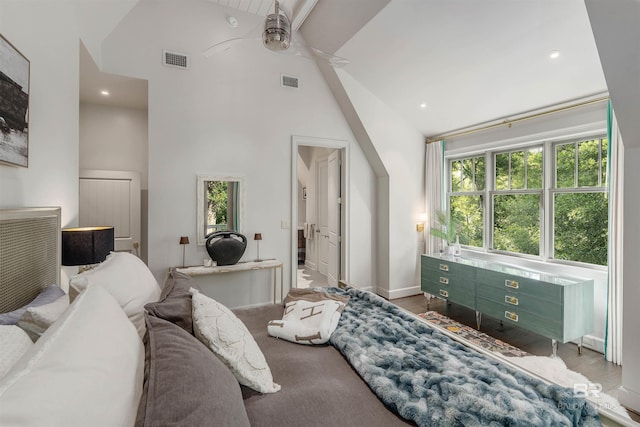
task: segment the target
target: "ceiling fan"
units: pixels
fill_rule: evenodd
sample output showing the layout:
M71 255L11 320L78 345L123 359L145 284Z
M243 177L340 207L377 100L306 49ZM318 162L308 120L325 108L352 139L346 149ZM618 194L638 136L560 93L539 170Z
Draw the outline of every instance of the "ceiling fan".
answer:
M259 25L242 37L232 38L215 44L206 49L203 53L204 56L209 57L228 50L241 43L248 41L261 41L264 47L274 52L294 55L309 58L313 56L325 61L330 65L337 68L347 65L350 61L344 58L330 54L314 47L308 46L301 41L299 37L293 37L291 29L291 22L285 13L280 8L279 1L275 0L274 13L268 14L263 25ZM237 20L233 19L229 21L230 25L237 25Z

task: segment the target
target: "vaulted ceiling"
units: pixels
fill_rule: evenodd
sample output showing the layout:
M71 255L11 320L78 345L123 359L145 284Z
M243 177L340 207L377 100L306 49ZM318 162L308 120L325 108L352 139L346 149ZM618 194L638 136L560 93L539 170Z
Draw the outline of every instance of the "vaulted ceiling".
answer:
M426 136L430 136L588 96L605 92L607 88L583 0L490 0L481 2L473 0L282 0L281 6L301 28L293 37L303 37L307 44L348 59L349 63L343 69L375 96L381 100ZM228 9L231 16L236 9L265 16L273 10L273 0L204 0ZM549 56L554 50L560 55L554 59Z

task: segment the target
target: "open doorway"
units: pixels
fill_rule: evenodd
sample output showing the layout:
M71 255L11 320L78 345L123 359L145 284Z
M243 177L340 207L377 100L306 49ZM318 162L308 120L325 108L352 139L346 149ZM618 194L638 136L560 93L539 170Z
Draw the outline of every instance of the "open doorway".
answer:
M293 263L297 268L293 269L292 286L298 288L337 286L340 280L344 280L346 271L345 256L346 241L345 236L347 164L348 149L345 142L319 139L294 137L293 164L293 210L292 221L294 233L292 241Z

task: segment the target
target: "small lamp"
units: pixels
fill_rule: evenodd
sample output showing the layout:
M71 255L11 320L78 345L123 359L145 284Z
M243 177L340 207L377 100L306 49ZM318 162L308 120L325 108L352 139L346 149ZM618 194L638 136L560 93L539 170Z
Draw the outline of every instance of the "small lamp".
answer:
M182 266L184 269L185 265L185 253L186 245L190 243L189 240L188 236L181 236L179 242L180 246L181 244L183 248L183 259Z
M261 261L259 254L259 244L262 239L262 237L261 233L255 233L254 236L254 240L257 241L257 258L258 259L254 260L258 262Z
M102 226L98 227L83 227L62 229L62 265L69 266L86 266L99 263L105 260L108 254L114 250L114 227L108 226Z

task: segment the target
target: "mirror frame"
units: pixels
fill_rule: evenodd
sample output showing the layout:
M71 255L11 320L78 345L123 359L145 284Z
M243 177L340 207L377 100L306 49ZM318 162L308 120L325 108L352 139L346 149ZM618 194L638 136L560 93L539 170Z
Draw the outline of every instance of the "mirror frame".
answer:
M245 188L244 177L235 175L197 174L197 204L196 208L197 212L196 219L196 239L197 245L205 245L206 240L205 235L200 233L205 228L204 208L205 204L204 195L204 183L207 181L227 181L238 182L239 187L238 194L238 217L237 232L242 234L242 228L244 225L244 198Z

